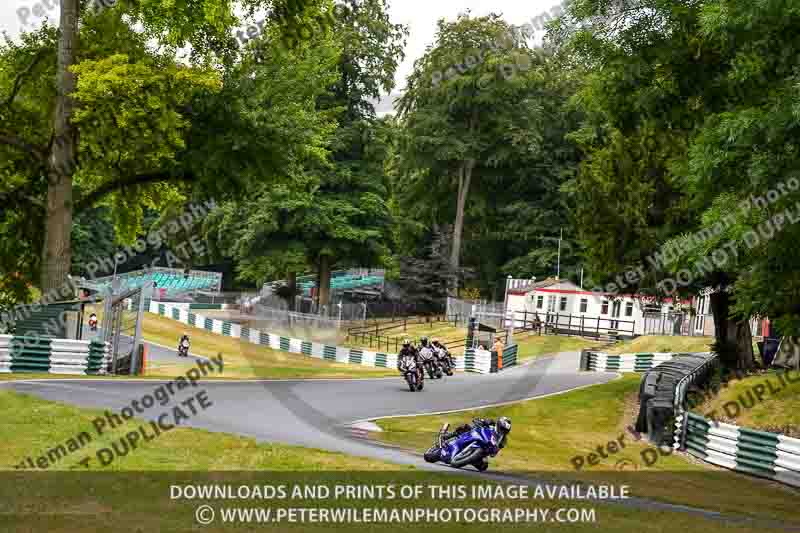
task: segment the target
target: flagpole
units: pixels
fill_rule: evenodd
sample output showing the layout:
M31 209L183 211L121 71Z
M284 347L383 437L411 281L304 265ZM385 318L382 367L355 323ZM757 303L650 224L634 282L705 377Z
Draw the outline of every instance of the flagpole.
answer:
M558 253L557 272L556 279L560 279L560 263L561 243L563 235L563 228L561 228L560 233L560 235L558 243Z

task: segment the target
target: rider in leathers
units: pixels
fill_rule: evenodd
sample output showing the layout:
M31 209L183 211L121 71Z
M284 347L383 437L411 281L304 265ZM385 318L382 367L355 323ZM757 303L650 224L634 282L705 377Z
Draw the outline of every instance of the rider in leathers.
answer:
M465 424L456 428L454 431L447 433L443 436L443 440L447 441L448 440L470 431L475 428L481 426L494 426L499 436L498 447L500 449L504 448L507 443L507 436L510 431L511 422L507 417L501 417L496 420L488 419L474 418L472 424Z
M439 340L435 338L432 342L432 347L433 347L437 357L441 361L447 359L451 367L455 367L455 365L451 355L445 346L441 344Z
M404 358L411 357L413 358L417 366L419 383L424 382L424 373L422 367L422 360L417 349L412 345L409 339L405 339L403 342L403 346L398 354L398 371L400 371L400 366L401 362Z

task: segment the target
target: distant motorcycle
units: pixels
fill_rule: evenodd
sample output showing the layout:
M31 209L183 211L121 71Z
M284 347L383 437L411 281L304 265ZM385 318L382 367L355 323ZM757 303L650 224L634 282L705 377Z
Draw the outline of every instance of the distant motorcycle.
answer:
M423 360L423 366L431 379L440 379L444 376L440 367L437 359L432 348L428 346L424 346L419 351L420 356Z
M98 328L98 320L96 315L92 314L89 318L88 323L91 332L96 332Z
M404 357L399 364L400 371L406 380L411 392L422 391L424 384L420 370L413 358L409 357Z
M443 348L436 349L438 361L441 368L447 376L452 376L455 368L455 362L453 357Z
M498 441L499 436L495 429L488 425L481 425L473 428L469 431L445 441L444 436L449 428L449 424L445 424L438 434L436 443L424 454L424 459L431 463L442 462L456 468L461 468L468 465L472 465L478 470L482 472L488 469L489 463L488 459L497 455L500 449Z
M184 357L188 357L190 344L188 340L189 339L184 339L179 343L178 350L178 355Z

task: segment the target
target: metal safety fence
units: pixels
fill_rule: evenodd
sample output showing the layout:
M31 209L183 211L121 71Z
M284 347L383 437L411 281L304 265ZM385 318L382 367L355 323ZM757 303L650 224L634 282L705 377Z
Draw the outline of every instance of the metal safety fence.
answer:
M0 335L0 373L35 373L44 372L54 374L81 374L90 375L105 374L111 360L110 345L97 339L89 341L40 337L31 337Z

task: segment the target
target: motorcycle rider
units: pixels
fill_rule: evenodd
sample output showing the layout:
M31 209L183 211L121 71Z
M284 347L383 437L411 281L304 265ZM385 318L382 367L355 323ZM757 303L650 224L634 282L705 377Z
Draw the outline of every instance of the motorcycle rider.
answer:
M188 356L188 351L190 344L189 338L188 334L184 333L179 342L178 347L178 352L180 356L182 350L180 349L185 348L186 352L186 356Z
M452 356L445 346L440 342L438 338L434 338L432 341L432 345L437 356L438 360L443 360L447 359L450 366L453 368L455 367L454 361L452 360Z
M417 349L412 345L410 339L406 338L403 342L402 348L398 354L398 364L397 368L400 372L400 366L403 359L408 358L413 358L417 366L418 376L419 383L422 383L424 379L424 374L422 366L422 360Z
M454 431L444 434L442 439L445 441L461 435L481 426L493 426L498 435L498 449L504 448L507 443L507 437L510 432L511 426L511 422L508 417L502 416L496 420L490 419L485 419L477 418L473 419L472 424L465 424L456 428Z
M424 336L420 338L420 342L421 346L420 345L419 351L420 351L425 348L429 349L433 354L434 358L434 362L437 359L436 354L437 356L437 352L429 343L429 341L427 337Z

